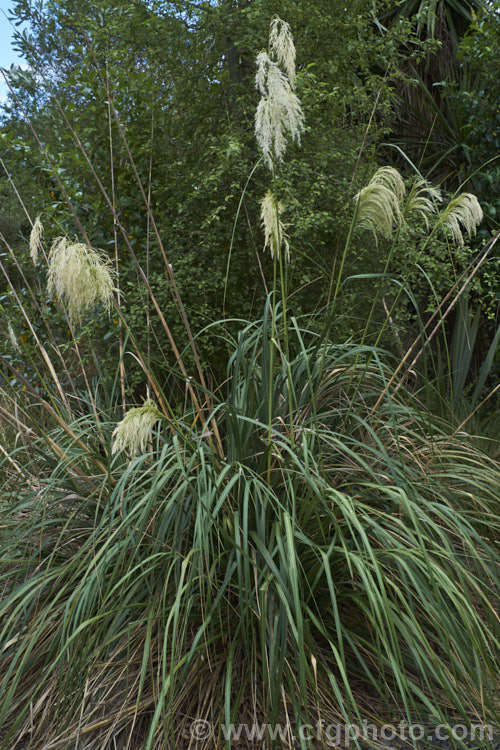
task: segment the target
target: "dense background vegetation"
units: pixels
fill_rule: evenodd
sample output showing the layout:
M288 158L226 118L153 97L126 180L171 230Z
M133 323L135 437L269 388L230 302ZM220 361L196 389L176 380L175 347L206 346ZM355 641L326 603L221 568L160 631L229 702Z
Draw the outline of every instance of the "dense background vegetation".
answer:
M274 8L273 2L167 3L98 3L48 2L38 5L27 1L14 4L15 17L31 24L16 40L31 69L11 71L14 95L4 113L2 143L6 170L14 177L30 215L44 212L55 237L62 230L74 233L74 218L66 203L69 196L92 243L117 256L123 300L133 332L143 337L147 304L139 291L132 256L121 235L115 236L112 214L96 180L105 188L135 253L147 261L149 281L178 338L185 336L167 289L158 247L127 153L128 147L148 197L194 331L198 331L218 317L251 317L261 309L271 268L269 258L261 255L258 204L265 179L265 166L257 164L252 122L258 96L253 84L255 49L259 49ZM390 334L386 344L393 349L399 335L405 345L414 332L417 315L428 311L471 260L498 220L498 100L494 52L498 36L498 13L478 3L437 3L432 14L424 4L380 5L358 0L344 8L331 3L286 4L279 10L293 27L299 63L298 93L307 114L300 158L289 159L280 177L287 222L293 226L293 262L289 270L294 311L299 314L326 304L345 228L350 196L365 182L379 161L411 169L398 151L381 143L397 144L431 181L452 191L463 185L477 193L487 217L477 243L453 254L437 237L410 277L418 311L410 303L399 310L398 335ZM471 374L476 372L497 326L498 254L475 277L471 307L482 306L481 322ZM336 323L340 339L365 327L364 311L372 286L360 280L343 286L342 324ZM345 275L383 271L388 247L360 237L348 258ZM2 213L8 239L19 245L19 231L27 238L30 228L4 176L3 185L9 208ZM110 369L116 355L112 321L91 317L92 336ZM390 272L405 275L415 261L415 227L409 226L400 252L393 258ZM206 332L200 346L218 376L224 371L225 355L212 335ZM161 361L170 356L162 332L150 321L150 335ZM128 143L126 149L109 104L109 95ZM130 389L138 386L131 372ZM65 196L54 174L64 182ZM374 320L385 317L381 307Z

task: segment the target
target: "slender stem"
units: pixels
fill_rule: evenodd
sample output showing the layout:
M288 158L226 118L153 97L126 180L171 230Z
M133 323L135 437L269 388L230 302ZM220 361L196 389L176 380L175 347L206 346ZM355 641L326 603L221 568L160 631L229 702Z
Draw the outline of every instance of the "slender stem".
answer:
M291 448L294 448L294 430L292 400L294 394L293 387L293 381L291 372L288 328L287 311L286 284L284 274L284 267L283 256L280 247L279 256L280 282L283 313L283 331L284 341L285 365L287 374L288 392L288 410Z
M115 183L114 160L114 150L112 126L112 118L111 109L108 102L108 118L109 138L110 160L111 194L113 221L113 229L115 261L117 299L118 310L121 310L120 289L120 275L118 245L118 227L116 221L116 202ZM118 333L119 341L119 362L120 386L122 401L122 407L124 411L126 407L125 390L125 369L123 351L123 327L121 315L118 319L119 325L119 329ZM106 76L108 88L111 90L109 79L108 63L106 60Z
M275 254L273 261L273 285L271 295L271 327L270 346L269 369L268 407L268 464L267 468L268 474L270 476L272 454L271 456L272 436L272 420L273 412L272 408L273 398L274 374L274 349L275 345L274 341L275 329L275 298L277 274L277 259Z
M151 104L151 120L150 143L150 158L149 163L148 186L147 202L148 202L147 220L146 235L146 276L150 281L150 223L151 201L152 169L153 171L153 150L154 128L154 103L152 99ZM151 326L150 317L150 300L146 297L146 307L147 347L146 358L148 369L150 369L151 361L151 343L150 330Z
M336 303L340 288L343 271L354 228L355 227L358 213L358 203L356 203L346 239L343 252L334 293L331 301L329 294L328 306L329 308L327 322L324 333L322 338L323 342L323 346L320 363L318 371L318 384L321 380L327 348L327 344L334 318Z
M292 405L293 383L290 367L290 357L288 327L287 310L287 292L284 271L284 262L282 248L282 243L279 201L277 197L277 183L274 159L273 160L272 183L272 193L276 218L277 240L277 247L276 251L278 255L280 279L280 286L283 315L283 332L285 363L287 373L288 393L288 405L290 432L290 437L292 448L294 444L293 413ZM276 283L273 287L274 293L276 290Z
M500 383L495 386L495 387L474 409L462 422L454 431L449 438L447 442L452 440L465 426L470 420L481 408L500 388Z
M499 232L489 243L483 251L481 257L477 259L471 273L467 276L462 286L453 299L428 337L425 343L421 347L410 364L407 368L407 373L414 366L427 346L440 328L458 300L489 255L491 250L494 246L500 237ZM390 378L383 393L379 397L370 414L373 415L380 405L386 393L389 393L389 388L396 379L413 352L417 344L421 339L420 333L413 342ZM441 311L452 292L458 285L467 272L464 272L443 300L436 311L432 315L424 327L424 332L427 330L434 319ZM393 393L395 394L399 390L403 381L401 378Z
M347 193L350 194L354 181L366 143L369 131L374 118L382 91L382 86L380 86L373 106L371 111L369 120L364 133L363 138L357 157L351 178ZM330 278L329 290L327 302L327 307L330 306L332 290L337 258L338 249L340 242L340 237L336 250ZM351 228L349 232L348 238L344 247L344 254L342 260L334 296L334 300L338 291L339 281L342 275L342 271L344 263L346 250L350 241L350 236L353 224L351 224ZM384 82L387 77L389 72L389 65L384 73Z

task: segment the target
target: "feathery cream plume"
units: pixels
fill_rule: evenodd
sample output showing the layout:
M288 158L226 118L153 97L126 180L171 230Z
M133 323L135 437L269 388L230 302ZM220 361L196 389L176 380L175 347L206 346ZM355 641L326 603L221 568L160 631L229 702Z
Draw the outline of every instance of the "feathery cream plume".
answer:
M288 237L285 230L285 226L280 217L284 210L282 203L276 203L272 192L268 190L261 202L261 223L264 229L265 238L264 243L264 250L268 247L270 250L272 258L279 257L282 245L284 248L286 261L290 262L290 255Z
M152 401L148 399L141 407L135 407L130 409L118 424L113 432L112 455L125 449L133 457L144 453L150 433L157 421L162 419L163 415L158 409Z
M428 216L437 213L436 203L442 201L440 190L430 185L427 181L422 178L417 178L413 183L410 190L408 198L404 207L403 213L406 218L411 213L416 212L420 214L424 220L427 230L429 227Z
M38 259L38 253L42 248L43 226L39 215L35 220L30 235L29 245L30 249L30 255L35 266Z
M295 71L295 48L289 24L278 17L274 16L271 22L269 40L269 46L271 51L275 56L279 65L283 68L288 77L292 89L294 88L296 72Z
M450 229L454 240L459 246L463 246L464 242L464 238L462 228L470 235L475 235L476 231L476 227L480 224L483 218L483 213L477 197L470 193L463 193L450 201L439 217L438 223Z
M70 321L74 324L84 312L101 302L109 313L114 290L114 278L115 272L110 261L103 252L88 247L82 243L70 243L65 237L55 239L49 254L48 289L48 295L55 294L66 302Z
M356 225L371 230L376 237L377 233L387 238L391 237L394 226L399 226L403 220L400 204L404 197L405 191L404 182L399 172L391 167L381 167L373 176L367 186L358 192L354 198L357 204Z
M273 64L266 51L262 50L257 56L256 60L257 68L257 72L255 78L255 84L257 89L263 96L267 96L267 82L268 68Z
M255 116L255 130L257 141L269 168L273 169L273 160L282 161L286 148L286 135L289 133L293 141L300 143L300 135L304 128L302 112L299 99L293 92L295 77L295 49L288 25L276 16L271 25L270 46L271 53L278 57L278 62L271 59L267 52L261 51L257 57L257 71L255 79L256 86L262 95ZM285 73L280 67L280 63L285 67Z
M19 352L21 351L19 343L11 323L12 322L8 321L8 336L10 341L13 348Z
M300 135L303 129L303 117L299 99L292 91L289 83L285 75L276 64L267 58L268 62L265 66L261 64L261 68L256 77L259 82L263 79L263 70L265 70L265 82L263 95L258 105L255 117L255 131L258 144L270 169L273 167L273 157L278 161L282 161L286 148L286 133L290 134L293 141L300 143ZM261 55L267 55L264 51Z
M401 203L405 196L406 191L403 178L397 169L389 166L385 166L378 169L371 179L369 184L382 185L394 193L399 203Z

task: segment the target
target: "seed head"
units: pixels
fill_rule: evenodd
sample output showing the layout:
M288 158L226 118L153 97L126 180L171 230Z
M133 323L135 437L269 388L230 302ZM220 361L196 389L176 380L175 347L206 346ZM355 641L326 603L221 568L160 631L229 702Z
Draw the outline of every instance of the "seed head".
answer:
M356 226L370 229L375 235L380 234L387 238L391 237L394 226L399 226L403 220L400 205L405 193L405 188L403 180L399 172L391 167L381 167L373 176L367 186L356 194L355 199L357 203Z
M30 235L30 239L29 243L30 249L30 255L35 266L38 259L38 253L42 248L43 226L41 222L40 215L35 220Z
M289 26L276 16L272 21L269 40L271 55L277 58L276 62L264 50L257 55L256 87L262 95L255 116L255 130L257 141L269 168L273 169L273 160L282 161L286 148L286 135L290 134L292 140L300 143L300 135L304 128L302 112L299 99L293 92L295 77L295 49Z
M371 179L369 184L383 185L392 192L393 192L399 203L404 199L405 193L405 187L403 178L397 169L389 166L385 166L378 169Z
M15 350L19 352L21 351L19 343L16 335L12 325L10 321L8 321L8 336L12 346Z
M284 248L286 261L290 262L290 257L288 237L285 230L285 226L282 222L280 217L284 210L283 205L276 202L270 189L261 201L261 223L264 229L265 238L264 245L264 250L268 247L270 250L272 258L279 257L282 245Z
M425 179L417 178L413 183L406 203L404 207L403 213L405 217L414 212L419 213L423 218L427 228L429 228L428 216L436 213L437 209L436 204L442 200L440 190L430 185Z
M147 442L152 429L157 421L163 417L161 413L151 400L146 400L143 406L131 408L117 425L113 433L112 455L126 449L132 457L145 453Z
M295 59L296 55L294 43L289 24L275 15L271 22L269 41L269 46L271 51L275 56L279 65L283 68L288 77L291 88L294 89L295 79Z
M103 305L109 313L114 288L114 271L110 261L103 252L88 247L82 243L70 243L65 237L55 239L49 254L48 295L54 294L64 300L67 305L70 322L75 323L83 313L92 308L100 301Z
M275 62L269 61L265 82L261 90L265 91L258 105L255 117L255 131L258 144L270 169L273 167L273 157L279 162L283 160L286 149L286 136L288 132L293 140L300 144L300 135L304 128L302 111L298 97L293 93L287 78ZM256 79L258 87L264 78L259 70Z
M450 201L441 214L438 223L450 229L454 240L459 246L463 246L464 240L462 228L470 235L475 235L476 231L476 227L480 224L483 218L483 212L476 196L469 193L463 193Z

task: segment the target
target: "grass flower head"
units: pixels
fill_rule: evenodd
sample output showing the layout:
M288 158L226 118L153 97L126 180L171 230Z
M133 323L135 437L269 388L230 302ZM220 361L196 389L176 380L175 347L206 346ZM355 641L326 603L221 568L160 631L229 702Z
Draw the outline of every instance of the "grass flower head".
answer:
M399 203L401 203L405 196L406 191L403 178L398 170L390 166L386 166L378 169L371 179L369 184L374 185L382 185L392 192L396 197Z
M8 332L8 336L12 346L16 351L20 352L21 350L18 340L12 325L10 321L8 321L7 328Z
M295 50L288 25L276 16L271 25L270 42L271 53L278 58L276 62L265 51L261 51L257 57L256 87L262 95L255 116L255 130L257 141L269 168L273 170L273 161L282 161L286 150L286 136L290 135L293 141L300 143L300 135L304 128L302 111L299 99L293 92L295 77Z
M453 238L457 245L463 246L464 242L463 229L470 235L475 235L477 226L480 224L483 218L483 212L476 196L469 193L463 193L450 201L440 216L438 223L446 227L451 231Z
M357 193L355 197L357 204L356 226L370 229L375 235L379 234L390 239L394 227L400 225L403 219L400 204L404 197L405 189L403 180L399 172L391 167L381 167L373 176L367 186Z
M151 400L146 400L143 406L131 408L117 425L113 433L112 453L115 454L125 449L132 457L143 454L145 452L148 439L153 428L156 422L164 416L162 414Z
M288 237L285 230L285 226L281 220L280 216L284 209L282 203L276 203L275 199L270 189L261 201L261 223L264 229L265 238L264 243L264 250L269 247L272 258L278 257L282 247L284 248L286 261L290 262L290 255Z
M442 200L440 190L431 186L425 179L419 178L413 182L403 213L405 217L414 212L419 213L424 220L427 230L429 227L428 216L436 213L437 209L436 204Z
M30 254L34 265L36 265L38 258L38 254L42 247L43 226L39 215L35 220L30 235L29 248L30 246Z
M114 271L109 260L103 253L88 247L82 243L71 243L65 238L59 238L54 241L49 254L48 293L58 295L67 305L70 322L75 323L83 313L92 308L100 301L109 313L114 290Z
M295 47L289 24L281 19L277 15L272 19L270 28L269 43L270 49L276 58L278 63L284 70L288 78L290 85L293 89L295 82L295 58L296 56Z

